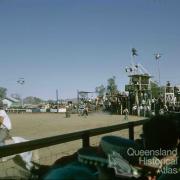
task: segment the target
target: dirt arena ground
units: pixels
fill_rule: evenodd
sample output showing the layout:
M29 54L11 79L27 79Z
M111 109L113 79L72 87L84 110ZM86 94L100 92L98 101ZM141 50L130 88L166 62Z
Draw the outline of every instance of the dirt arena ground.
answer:
M118 124L122 123L127 122L124 118L124 116L116 115L111 115L100 113L95 113L91 114L87 117L79 116L76 114L72 114L70 118L65 118L65 114L47 113L25 113L23 114L9 114L10 118L11 118L13 130L12 128L11 133L12 136L18 136L23 137L29 140L42 138L57 135L88 129L99 127L103 127L105 126ZM51 164L60 157L72 154L78 150L82 145L81 141L74 141L70 142L45 148L39 149L39 157L38 161L40 164L49 165ZM7 175L7 169L9 169L8 172L11 172L13 168L13 173L16 174L15 169L17 169L16 165L12 163L11 159L10 161L6 162L2 165L0 163L0 170L2 173L2 167L4 167ZM94 146L98 145L101 137L105 135L97 136L90 139L91 145ZM128 131L126 130L115 132L110 134L126 137L128 137ZM129 116L128 121L133 121L143 119L143 117ZM141 132L141 127L137 127L135 129L135 133L136 139ZM1 178L1 172L0 175Z
M14 136L20 136L24 137L28 139L34 139L52 136L55 135L63 134L76 131L100 127L117 124L122 123L127 121L124 120L124 116L116 115L111 115L100 113L93 113L86 117L87 116L79 116L76 114L72 114L70 118L65 118L65 114L47 113L37 113L31 114L33 113L25 113L23 114L9 114L10 117L12 122L12 129L11 134ZM129 120L131 121L140 119L139 117L133 116L129 116Z

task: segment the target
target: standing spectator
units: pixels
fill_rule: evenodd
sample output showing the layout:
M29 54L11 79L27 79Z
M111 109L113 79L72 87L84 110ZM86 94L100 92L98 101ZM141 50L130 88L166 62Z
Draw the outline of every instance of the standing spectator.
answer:
M85 104L85 107L83 111L83 115L89 116L88 115L88 104Z
M124 115L124 120L128 120L128 116L129 112L127 108L126 107L123 111L123 113L125 116Z

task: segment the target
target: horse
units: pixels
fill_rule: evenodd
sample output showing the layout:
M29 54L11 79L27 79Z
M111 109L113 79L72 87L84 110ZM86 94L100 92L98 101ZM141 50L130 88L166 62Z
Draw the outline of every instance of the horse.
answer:
M13 159L13 160L16 164L20 165L25 169L29 171L31 171L34 167L35 169L35 164L32 162L36 161L35 162L39 160L39 155L37 150L33 151L31 151L20 153L21 154L16 154L5 157L0 158L0 162L3 162ZM12 144L24 142L27 142L28 140L22 137L12 137L4 142L0 142L0 146L2 146ZM21 158L16 158L17 156Z

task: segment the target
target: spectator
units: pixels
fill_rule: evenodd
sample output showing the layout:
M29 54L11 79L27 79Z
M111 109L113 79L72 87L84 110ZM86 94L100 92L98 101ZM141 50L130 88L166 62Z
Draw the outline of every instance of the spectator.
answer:
M129 112L127 108L126 107L123 111L123 113L125 116L124 115L124 120L128 120L128 118Z
M11 122L9 117L5 111L4 108L3 103L4 102L0 101L0 143L5 143L3 142L7 139L9 139L9 131L10 131L12 127Z

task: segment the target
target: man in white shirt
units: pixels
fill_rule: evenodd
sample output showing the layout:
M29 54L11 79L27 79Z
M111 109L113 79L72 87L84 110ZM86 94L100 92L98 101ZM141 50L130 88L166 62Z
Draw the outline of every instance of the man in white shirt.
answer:
M0 103L0 143L3 142L4 142L4 140L8 138L9 134L9 129L10 131L12 127L11 122L9 117L3 108L3 104L1 100Z

